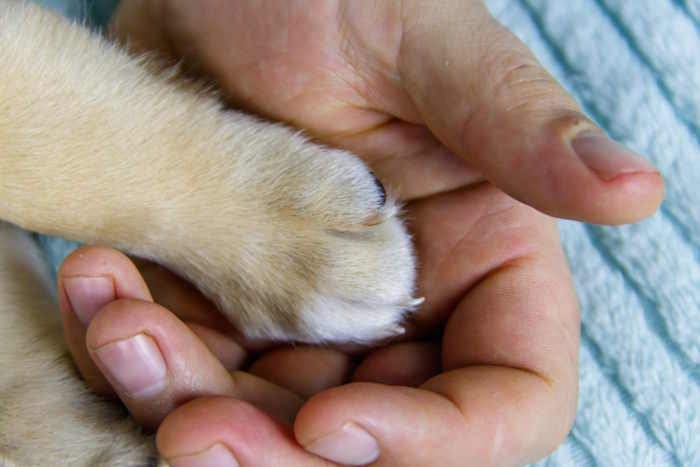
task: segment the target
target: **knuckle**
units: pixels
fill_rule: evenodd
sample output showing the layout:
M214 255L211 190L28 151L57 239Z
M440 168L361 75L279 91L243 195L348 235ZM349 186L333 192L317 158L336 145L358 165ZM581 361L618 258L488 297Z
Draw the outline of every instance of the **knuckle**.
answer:
M506 56L497 58L495 62L487 65L488 75L493 78L489 85L489 99L506 103L506 108L523 104L535 98L540 98L549 94L555 86L552 80L544 70L532 58L520 56L513 57L508 54Z
M505 44L501 41L494 41L485 51L480 61L483 76L488 80L485 84L485 102L493 108L495 102L496 108L510 112L520 109L543 108L551 108L551 104L565 102L569 100L566 93L556 81L523 44L518 42L515 47L511 42Z

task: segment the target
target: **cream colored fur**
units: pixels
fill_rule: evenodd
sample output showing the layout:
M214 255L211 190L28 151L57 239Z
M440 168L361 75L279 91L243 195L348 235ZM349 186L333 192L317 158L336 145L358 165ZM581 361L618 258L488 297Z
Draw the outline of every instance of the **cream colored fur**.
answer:
M106 242L167 265L196 283L247 336L311 342L332 341L368 341L397 334L402 316L412 303L414 266L409 239L390 200L383 204L383 192L366 166L351 154L314 145L286 128L257 121L243 114L224 111L214 96L190 91L193 86L175 85L168 76L155 76L142 64L96 36L40 9L10 0L3 0L0 15L0 188L0 217L29 230L58 235L89 243Z
M37 247L27 235L15 227L0 222L0 466L75 466L142 465L155 459L153 443L149 436L144 436L118 405L101 399L89 391L78 377L63 339L62 329L47 268Z
M224 109L213 95L176 79L172 72L155 73L146 59L135 59L93 33L28 3L14 0L0 0L0 218L26 229L92 243L109 243L133 254L158 261L194 282L249 337L316 343L334 341L368 342L401 333L402 316L417 303L412 297L416 270L410 241L391 199L384 201L384 193L364 163L346 152L317 146L291 130ZM88 465L145 462L153 449L117 408L91 395L79 382L67 356L50 291L32 243L16 230L4 225L0 233L0 456L23 465Z

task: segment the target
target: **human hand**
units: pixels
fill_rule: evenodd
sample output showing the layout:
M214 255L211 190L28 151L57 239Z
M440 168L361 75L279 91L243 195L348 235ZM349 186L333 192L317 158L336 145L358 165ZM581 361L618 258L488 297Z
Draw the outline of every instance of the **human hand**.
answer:
M652 167L602 137L567 94L543 70L527 50L488 15L481 2L379 2L370 9L360 2L206 2L124 0L113 24L113 34L130 39L134 48L162 50L213 76L236 105L306 129L317 139L352 150L365 159L390 190L404 200L420 263L419 292L427 301L412 319L406 340L358 355L338 350L302 347L274 349L255 355L248 373L236 373L231 385L203 340L220 360L235 360L222 349L246 350L225 335L229 329L209 312L194 313L198 340L165 309L149 314L122 300L101 310L89 326L88 348L140 330L164 326L156 338L170 371L171 359L177 362L157 398L130 398L117 383L117 390L138 420L155 425L172 411L159 430L159 449L168 460L203 451L218 442L242 464L316 465L321 457L350 465L376 460L377 465L516 465L536 460L556 448L568 431L575 415L577 386L578 318L576 298L553 220L516 199L552 215L603 223L634 221L655 211L662 197L663 181ZM84 350L84 329L70 320L70 303L63 299L69 341L86 378L106 391L108 387ZM197 310L209 307L193 292L169 304L170 310L183 317L182 303L197 302ZM169 282L163 288L180 295L187 285ZM86 254L84 267L91 276L97 263ZM294 418L293 435L284 425ZM139 277L134 269L122 280ZM100 264L123 264L113 258ZM211 393L234 397L206 398Z

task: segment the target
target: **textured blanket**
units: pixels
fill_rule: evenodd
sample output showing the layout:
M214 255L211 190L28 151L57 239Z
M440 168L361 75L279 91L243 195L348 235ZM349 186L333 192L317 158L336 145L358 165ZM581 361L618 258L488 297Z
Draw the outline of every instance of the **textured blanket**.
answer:
M579 408L576 423L569 437L558 450L538 466L700 466L700 195L696 194L700 179L700 0L486 0L493 13L531 47L545 65L583 105L589 115L619 141L648 156L661 170L667 182L666 200L658 214L644 223L616 228L560 222L561 233L579 293L582 316L582 337ZM69 15L105 19L116 1L43 0ZM61 241L41 239L54 269L70 246Z

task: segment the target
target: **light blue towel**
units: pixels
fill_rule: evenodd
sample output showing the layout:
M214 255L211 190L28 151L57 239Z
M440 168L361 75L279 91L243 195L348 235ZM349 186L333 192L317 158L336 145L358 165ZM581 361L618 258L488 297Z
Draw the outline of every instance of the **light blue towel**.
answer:
M700 194L700 62L700 0L487 0L492 12L534 50L535 54L580 102L591 116L616 139L647 156L660 168L667 182L666 200L658 214L641 224L614 228L561 221L560 228L580 297L582 316L582 337L579 409L575 427L563 445L539 466L700 466ZM85 2L66 0L45 0L70 15L101 14L103 19L114 1ZM64 244L45 240L54 268L67 249Z

